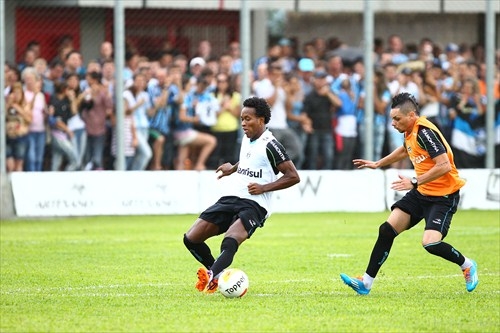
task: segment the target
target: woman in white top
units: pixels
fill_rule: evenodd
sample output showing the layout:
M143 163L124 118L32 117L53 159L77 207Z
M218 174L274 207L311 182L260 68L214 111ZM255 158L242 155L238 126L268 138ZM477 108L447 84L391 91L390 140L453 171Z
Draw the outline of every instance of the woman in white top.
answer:
M136 74L133 79L133 83L131 87L123 93L124 102L126 115L133 115L137 137L137 145L135 155L131 167L132 170L145 170L152 156L152 150L148 142L149 134L149 126L148 113L151 117L154 110L151 104L149 96L145 89L147 84L146 77L142 74Z
M68 120L68 128L72 131L74 135L71 139L73 148L77 157L77 161L78 169L81 169L86 150L87 142L87 134L85 124L81 117L80 113L79 111ZM75 92L75 95L79 97L78 103L84 97L80 88L80 81L78 75L75 73L70 75L66 78L66 82L69 88Z

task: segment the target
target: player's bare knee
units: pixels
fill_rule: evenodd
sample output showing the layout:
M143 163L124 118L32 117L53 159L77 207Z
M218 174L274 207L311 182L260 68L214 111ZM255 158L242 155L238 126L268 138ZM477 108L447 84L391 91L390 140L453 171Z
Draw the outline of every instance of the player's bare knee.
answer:
M429 245L432 244L436 244L442 241L443 238L441 233L437 231L433 230L426 230L424 233L422 240L422 245L424 248Z

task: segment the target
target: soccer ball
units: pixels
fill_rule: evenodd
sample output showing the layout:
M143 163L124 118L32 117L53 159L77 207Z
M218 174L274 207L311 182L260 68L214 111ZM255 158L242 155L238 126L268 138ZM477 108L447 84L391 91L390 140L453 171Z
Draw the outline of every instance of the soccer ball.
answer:
M246 293L248 289L249 285L249 281L248 277L242 270L235 268L230 268L223 271L218 280L218 288L222 295L228 298L234 298L243 297Z

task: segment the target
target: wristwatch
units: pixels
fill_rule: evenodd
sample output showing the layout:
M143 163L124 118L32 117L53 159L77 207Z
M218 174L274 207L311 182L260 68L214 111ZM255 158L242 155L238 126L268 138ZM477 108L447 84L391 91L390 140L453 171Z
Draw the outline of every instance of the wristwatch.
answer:
M412 184L414 189L417 189L418 185L418 181L416 177L412 177L411 180L411 184Z

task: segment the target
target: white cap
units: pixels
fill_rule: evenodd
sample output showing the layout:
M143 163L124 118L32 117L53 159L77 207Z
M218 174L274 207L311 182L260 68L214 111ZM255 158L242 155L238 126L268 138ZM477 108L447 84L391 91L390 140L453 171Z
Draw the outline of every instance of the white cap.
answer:
M200 57L194 57L190 62L190 67L194 67L196 65L205 66L206 63L204 59Z

